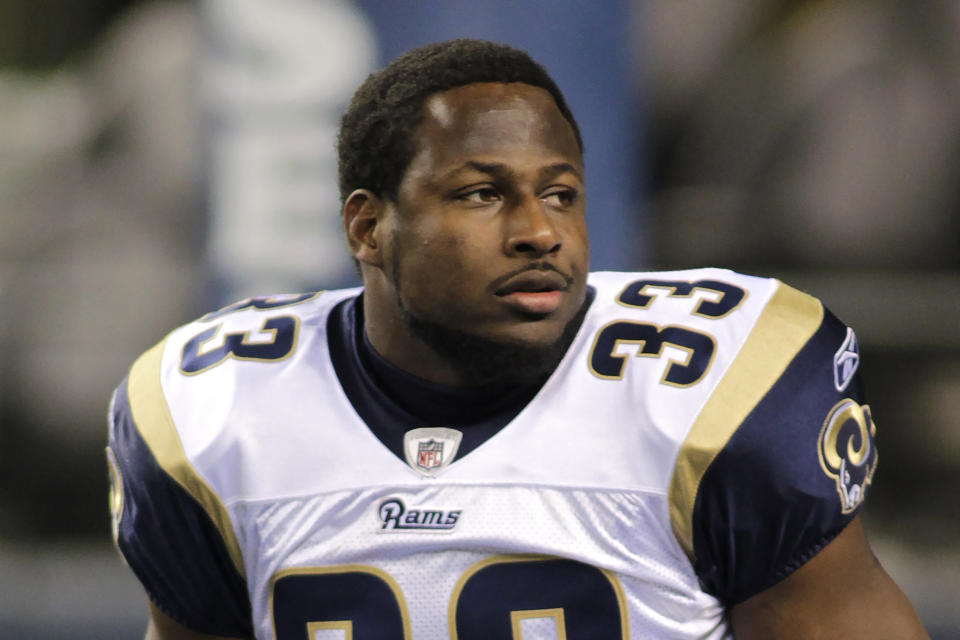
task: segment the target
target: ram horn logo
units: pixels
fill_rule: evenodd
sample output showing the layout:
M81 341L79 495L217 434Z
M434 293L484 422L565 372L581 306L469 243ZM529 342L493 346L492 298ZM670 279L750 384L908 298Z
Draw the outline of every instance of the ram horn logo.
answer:
M109 445L106 449L106 456L108 464L109 476L109 503L111 514L111 525L113 538L115 543L119 540L119 530L124 510L124 494L123 477L120 471L116 457Z
M837 403L830 411L821 429L818 441L819 462L825 474L835 481L844 514L852 512L864 499L867 486L871 483L877 464L878 454L874 442L876 430L868 405L861 406L852 399L844 399Z

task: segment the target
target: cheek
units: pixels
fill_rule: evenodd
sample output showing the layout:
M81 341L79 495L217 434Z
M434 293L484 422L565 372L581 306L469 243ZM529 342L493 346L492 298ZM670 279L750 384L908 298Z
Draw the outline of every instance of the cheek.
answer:
M476 265L471 263L470 243L465 239L453 234L432 234L425 230L396 239L393 248L394 279L407 296L415 296L421 299L421 304L428 303L431 298L436 298L438 302L446 297L443 292L453 291L462 293L464 283L476 270Z
M448 298L452 295L462 297L468 292L472 290L472 281L477 277L479 266L475 255L469 251L469 245L457 240L449 238L439 242L432 242L430 246L424 247L423 258L420 266L428 276L429 283L433 290L444 298Z
M418 264L436 271L438 278L442 276L444 270L455 270L461 268L468 268L472 261L477 261L477 242L471 240L475 236L462 229L446 227L440 224L421 225L412 232L404 246L414 248L415 254L409 257Z
M585 220L580 220L572 231L572 236L577 247L578 252L585 257L589 255L589 245L588 234Z

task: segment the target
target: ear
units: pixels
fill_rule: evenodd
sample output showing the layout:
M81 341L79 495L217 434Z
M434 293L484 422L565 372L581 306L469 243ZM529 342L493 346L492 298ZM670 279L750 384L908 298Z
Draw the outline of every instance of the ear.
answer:
M382 232L379 227L385 208L385 202L368 189L359 189L352 192L345 201L343 207L343 224L348 245L351 253L358 262L378 267L383 265L382 250L382 242L378 240Z

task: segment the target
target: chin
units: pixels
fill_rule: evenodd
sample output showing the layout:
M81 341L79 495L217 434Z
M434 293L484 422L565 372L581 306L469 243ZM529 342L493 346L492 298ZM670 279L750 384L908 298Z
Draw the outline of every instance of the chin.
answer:
M568 320L561 324L558 320L550 319L532 319L521 323L511 322L490 330L473 332L477 335L493 342L497 342L507 345L534 347L548 347L557 343L562 337Z
M446 323L436 322L404 311L404 319L412 334L443 358L457 367L467 379L476 384L505 379L532 380L548 376L561 361L578 330L586 308L585 304L579 312L568 318L554 317L524 320L515 318L496 324L485 323L478 327L465 326L453 327Z

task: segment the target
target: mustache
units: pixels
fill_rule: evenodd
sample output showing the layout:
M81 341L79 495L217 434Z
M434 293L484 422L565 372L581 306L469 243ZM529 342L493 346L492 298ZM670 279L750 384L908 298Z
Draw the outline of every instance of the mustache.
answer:
M535 271L546 272L551 271L556 273L562 277L568 288L574 281L574 277L571 275L562 271L552 264L548 262L534 262L526 265L497 278L490 285L491 290L497 290L504 286L506 282L523 273L530 271Z

